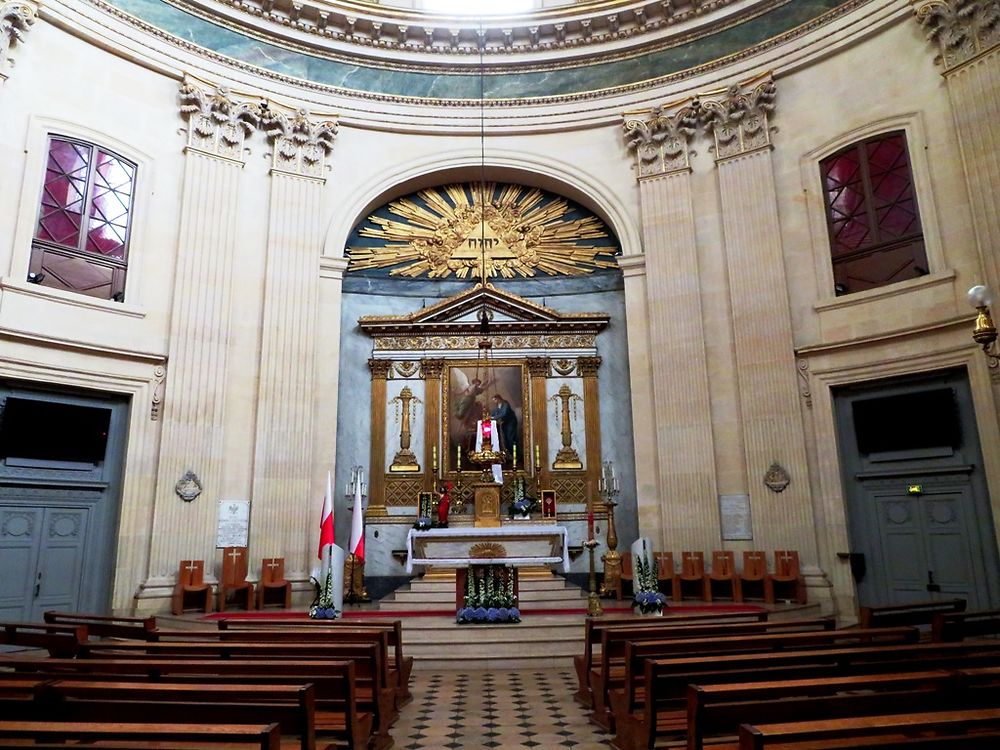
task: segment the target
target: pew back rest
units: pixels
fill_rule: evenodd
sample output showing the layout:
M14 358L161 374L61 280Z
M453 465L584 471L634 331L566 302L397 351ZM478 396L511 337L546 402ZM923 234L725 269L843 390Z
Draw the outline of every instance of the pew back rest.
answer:
M963 612L938 612L933 615L931 622L931 640L935 642L957 642L969 637L980 636L995 636L1000 635L1000 609Z
M859 613L859 626L863 628L895 627L905 625L930 625L934 615L938 613L956 613L965 611L967 601L958 597L953 599L880 606L861 606Z
M82 625L86 627L89 636L101 638L119 638L152 641L157 640L156 627L156 618L152 616L142 618L136 617L126 617L106 616L54 611L48 611L43 614L45 622L51 624L74 625Z

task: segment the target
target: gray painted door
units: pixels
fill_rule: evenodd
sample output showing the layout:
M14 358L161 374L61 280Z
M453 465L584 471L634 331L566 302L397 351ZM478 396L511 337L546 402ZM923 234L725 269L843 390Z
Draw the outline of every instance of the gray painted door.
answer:
M0 589L0 619L18 621L41 621L44 611L53 609L74 611L78 609L84 566L85 543L87 539L89 508L43 508L0 506Z
M956 485L927 488L920 495L898 490L871 490L866 500L875 508L879 539L878 552L890 603L902 603L928 599L961 597L967 599L969 609L985 607L986 603L980 600L976 579L984 576L981 556L973 555L977 545L969 542L974 538L970 528L971 488L967 480L964 485L959 478Z

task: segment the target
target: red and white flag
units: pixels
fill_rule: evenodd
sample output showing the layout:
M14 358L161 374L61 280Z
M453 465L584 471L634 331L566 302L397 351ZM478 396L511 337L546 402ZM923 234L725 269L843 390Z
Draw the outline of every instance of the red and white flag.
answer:
M320 525L320 536L318 552L319 559L323 559L326 548L335 544L334 520L334 508L332 484L332 477L328 470L328 475Z
M359 469L355 484L355 492L351 535L349 545L349 551L360 561L364 561L364 532L362 491L363 475Z

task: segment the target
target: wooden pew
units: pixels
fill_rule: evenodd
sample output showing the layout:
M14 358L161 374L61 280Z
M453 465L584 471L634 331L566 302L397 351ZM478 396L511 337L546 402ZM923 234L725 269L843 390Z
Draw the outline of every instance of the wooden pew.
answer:
M938 613L956 613L966 611L966 600L959 598L945 600L917 602L903 604L879 606L864 606L860 607L859 628L874 628L904 626L930 625L934 615Z
M915 713L768 724L743 724L739 731L739 750L762 750L766 748L779 747L789 750L793 748L852 747L906 748L919 747L917 738L931 734L944 735L949 739L941 747L961 747L962 736L985 731L997 734L1000 729L1000 708Z
M310 643L297 642L285 643L183 641L147 643L127 642L82 643L79 653L80 658L127 656L154 660L186 658L193 659L240 659L355 660L355 694L360 707L374 714L374 728L377 748L388 747L393 743L388 729L398 716L395 707L395 690L388 685L385 663L385 645L383 640L362 642Z
M253 685L312 684L315 694L317 733L334 735L352 750L364 750L369 747L387 747L385 738L373 733L374 715L357 705L355 680L355 662L349 661L311 660L307 661L220 659L207 660L129 659L32 659L11 657L0 659L0 691L6 682L23 680L30 675L42 682L56 680L64 684L69 681L109 682L132 681L182 683L194 685Z
M767 611L751 612L733 612L715 613L703 612L678 615L670 615L669 613L659 620L646 617L629 617L596 619L591 617L585 621L584 652L573 657L579 685L575 698L582 705L587 708L592 707L592 699L589 677L594 661L594 655L601 643L601 633L608 628L639 627L664 628L680 623L723 622L767 622Z
M900 713L992 707L999 705L1000 689L996 679L965 681L961 672L937 670L929 671L714 685L689 685L687 690L686 721L687 750L703 750L706 738L724 739L736 736L742 723L772 723ZM993 668L994 677L1000 675L1000 669Z
M217 621L219 630L246 630L267 629L271 627L284 627L297 628L301 626L325 629L347 627L381 628L388 631L390 655L390 666L396 669L399 673L400 691L398 708L412 700L409 688L414 661L413 657L404 655L403 646L402 620L391 620L356 618L335 620L292 619L286 620L279 619L256 621L224 618Z
M644 663L645 696L630 682L611 695L615 707L617 735L614 742L618 748L652 747L660 735L674 733L683 717L682 711L688 686L692 684L706 685L747 683L757 681L847 677L882 673L961 669L968 674L963 679L967 682L997 679L992 667L1000 666L1000 644L946 644L918 643L874 649L867 646L818 650L724 655L707 660L700 657L679 657L646 659ZM981 677L975 674L976 668L984 664L990 665Z
M961 641L968 637L989 635L994 636L1000 635L1000 609L951 613L939 612L934 614L931 621L931 640L937 642L954 642Z
M282 736L297 736L299 750L316 750L315 691L311 683L300 685L232 685L208 683L199 685L138 682L106 682L53 680L27 690L20 696L8 695L0 700L0 711L16 713L21 721L150 723L159 724L277 724Z
M76 655L81 644L87 640L88 634L87 628L82 625L62 625L43 623L0 622L0 645L8 645L44 649L52 656L71 657Z
M277 724L160 724L154 723L14 721L0 721L0 740L23 739L39 741L60 742L67 740L78 740L87 744L104 741L129 742L131 747L162 747L164 743L197 743L201 747L244 745L256 747L262 750L280 750L280 732Z
M817 635L823 637L815 644L820 645L842 640L857 641L857 636L833 630L834 622L829 617L816 619L698 626L683 626L659 632L652 630L633 631L618 629L605 631L602 635L602 650L600 664L591 671L590 679L593 701L592 720L606 730L613 731L614 723L609 695L609 691L633 677L641 679L642 667L638 663L630 673L629 662L630 658L629 645L643 643L655 644L641 652L643 658L697 650L706 653L729 650L734 651L748 650L756 644L759 651L784 648L782 637ZM913 628L889 631L864 631L870 635L877 632L888 641L917 640L919 633ZM752 641L742 645L742 639L771 636L771 641ZM801 639L790 643L811 643L812 639ZM633 650L632 656L641 653ZM682 641L687 645L678 645Z
M46 623L64 625L82 625L87 627L87 633L89 637L131 639L147 641L157 641L156 624L156 618L152 616L142 618L93 615L82 613L48 611L43 614Z

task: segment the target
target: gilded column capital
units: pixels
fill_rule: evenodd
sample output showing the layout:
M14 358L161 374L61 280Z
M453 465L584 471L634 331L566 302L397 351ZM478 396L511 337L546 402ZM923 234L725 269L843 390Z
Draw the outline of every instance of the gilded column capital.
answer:
M1000 42L1000 0L912 0L916 19L924 30L928 40L938 45L941 53L936 60L946 72L996 47Z
M244 141L260 124L261 108L259 103L234 98L229 87L219 86L209 90L202 88L193 81L185 80L180 87L180 113L187 122L188 147L213 156L226 158L242 162Z
M440 379L443 373L444 363L444 359L423 359L420 361L421 375L425 380L432 379Z
M10 55L12 49L24 42L24 34L29 30L36 20L38 7L36 3L20 0L6 1L0 0L0 81L7 79L7 72L14 63L14 59Z
M691 136L696 132L698 121L695 112L689 104L681 106L665 104L651 110L647 119L627 116L623 124L627 148L636 152L638 177L656 176L690 169L689 156L689 144Z
M530 357L526 359L526 364L529 372L529 376L534 378L548 377L550 370L550 358L546 357Z
M332 151L339 124L332 120L314 121L307 109L283 112L279 106L264 102L261 106L261 126L272 149L272 170L299 176L323 179L326 158Z
M371 371L373 380L379 379L383 380L387 379L390 370L393 364L391 360L370 358L368 361L368 365Z
M598 356L592 357L579 357L577 360L577 369L579 374L583 377L597 377L599 367L602 363L602 358Z
M771 130L769 124L769 115L774 109L776 87L769 73L765 77L742 83L732 84L722 93L700 95L691 103L700 123L714 137L716 161L771 147Z

